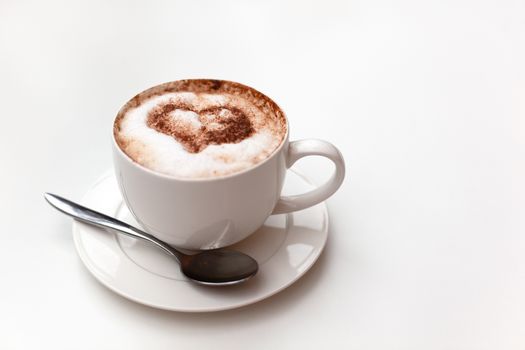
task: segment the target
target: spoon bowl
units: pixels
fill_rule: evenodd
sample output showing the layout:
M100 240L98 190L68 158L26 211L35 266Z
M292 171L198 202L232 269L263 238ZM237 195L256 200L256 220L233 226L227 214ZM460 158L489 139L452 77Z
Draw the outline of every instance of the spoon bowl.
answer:
M235 251L223 249L204 251L194 255L190 255L181 261L181 269L187 277L198 283L208 285L223 285L236 284L247 280L256 274L258 269L258 265L256 261L248 255Z

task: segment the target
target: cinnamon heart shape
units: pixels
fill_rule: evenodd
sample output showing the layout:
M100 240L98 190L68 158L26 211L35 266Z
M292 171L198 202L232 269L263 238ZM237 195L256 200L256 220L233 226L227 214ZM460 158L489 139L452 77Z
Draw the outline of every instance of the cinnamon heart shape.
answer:
M198 110L195 106L178 102L170 101L157 106L149 112L147 119L147 126L161 133L174 137L189 153L199 153L211 144L238 143L252 135L255 131L250 120L243 111L237 108L229 106L219 107L210 107ZM196 113L201 126L197 126L189 120L182 118L175 118L172 114L177 110Z

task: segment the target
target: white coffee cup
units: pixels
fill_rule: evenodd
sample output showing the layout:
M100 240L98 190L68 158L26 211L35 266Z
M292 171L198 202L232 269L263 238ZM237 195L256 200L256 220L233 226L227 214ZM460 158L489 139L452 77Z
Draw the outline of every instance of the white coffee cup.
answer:
M287 121L287 132L280 145L268 158L248 169L231 175L201 179L181 179L155 172L133 161L119 146L113 136L113 150L115 173L125 202L138 223L148 232L160 239L174 246L190 249L212 249L231 245L245 238L256 231L270 215L287 213L307 208L323 201L336 192L344 179L345 169L343 157L337 148L328 142L316 139L289 141L289 126ZM309 155L325 156L335 164L335 172L326 183L308 193L292 196L280 196L287 170L299 159Z

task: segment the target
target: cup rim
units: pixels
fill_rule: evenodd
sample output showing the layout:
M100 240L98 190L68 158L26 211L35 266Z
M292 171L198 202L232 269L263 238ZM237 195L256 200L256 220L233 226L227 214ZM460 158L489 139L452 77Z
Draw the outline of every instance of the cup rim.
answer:
M158 172L150 169L136 162L127 154L121 149L116 140L114 130L115 121L120 114L122 110L133 98L127 101L121 108L112 121L111 136L113 148L131 164L151 175L167 180L192 183L200 183L225 180L237 177L252 171L260 167L269 161L277 155L288 141L289 135L289 121L283 109L272 99L265 94L250 86L240 83L228 80L218 79L211 79L201 78L199 79L181 79L167 82L155 85L135 95L135 97L144 93L154 88L156 88L182 80L187 81L194 81L198 80L207 81L215 81L224 82L241 86L254 91L260 94L277 106L277 107L284 117L286 128L285 133L279 145L274 149L270 155L260 162L246 169L236 172L230 174L203 178L179 177Z

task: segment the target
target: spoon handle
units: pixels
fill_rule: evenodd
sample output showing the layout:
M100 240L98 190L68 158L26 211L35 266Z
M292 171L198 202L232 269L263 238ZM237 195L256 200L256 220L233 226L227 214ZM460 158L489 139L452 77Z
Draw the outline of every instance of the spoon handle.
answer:
M144 240L154 244L179 260L182 258L183 254L170 246L166 243L145 232L142 231L128 224L107 215L98 212L59 196L51 193L45 193L44 196L48 203L58 210L83 222L99 227L112 229L120 232L132 237Z

